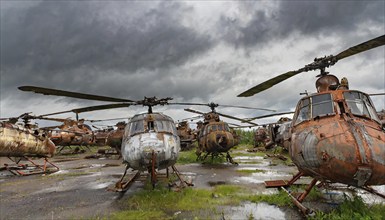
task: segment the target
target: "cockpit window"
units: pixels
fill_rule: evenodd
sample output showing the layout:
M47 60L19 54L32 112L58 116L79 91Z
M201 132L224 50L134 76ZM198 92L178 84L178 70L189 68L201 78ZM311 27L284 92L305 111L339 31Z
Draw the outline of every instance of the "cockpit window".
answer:
M297 117L296 122L296 124L301 123L299 122L305 121L310 119L310 98L305 98L307 99L302 99L299 104L298 108L299 108Z
M175 133L174 131L175 129L173 123L169 121L165 121L161 120L162 121L155 121L155 123L156 131L161 132L168 132Z
M333 106L332 97L331 99L331 94L323 94L319 95L316 95L311 97L312 103L312 118L314 118L318 116L322 116L329 115L334 113Z
M135 135L135 134L144 132L144 124L142 120L138 120L140 121L133 121L128 124L128 126L126 126L126 131L125 129L126 136L130 136Z
M348 92L344 92L344 97L350 111L353 115L363 116L366 117L379 121L378 117L370 99L364 94L360 92L356 91L346 91Z
M298 107L298 112L297 117L294 124L298 124L304 121L309 120L313 118L325 116L329 115L334 114L333 102L332 99L331 94L319 94L321 95L316 95L302 99L299 104Z

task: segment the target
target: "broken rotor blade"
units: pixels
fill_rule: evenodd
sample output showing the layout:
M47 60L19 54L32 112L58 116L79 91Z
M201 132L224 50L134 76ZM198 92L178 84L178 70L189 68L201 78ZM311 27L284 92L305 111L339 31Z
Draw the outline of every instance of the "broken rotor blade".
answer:
M67 97L83 99L92 100L102 101L119 102L134 102L134 101L126 99L116 98L104 96L95 95L83 93L73 92L61 90L47 88L32 86L22 86L17 88L22 91L38 93L46 95L64 96Z

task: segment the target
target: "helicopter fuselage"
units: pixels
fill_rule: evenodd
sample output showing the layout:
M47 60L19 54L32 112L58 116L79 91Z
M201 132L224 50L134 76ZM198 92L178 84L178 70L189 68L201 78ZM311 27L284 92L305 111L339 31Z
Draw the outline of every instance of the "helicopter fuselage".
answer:
M233 147L237 144L233 134L226 123L222 121L215 122L209 122L202 127L199 133L199 148L201 152L214 153L220 153L227 152Z
M40 135L34 134L34 131L27 129L21 128L15 125L0 122L0 156L13 157L31 156L38 157L52 157L55 152L55 145L48 137L44 137Z
M172 166L176 163L180 149L180 140L177 134L174 122L171 118L160 113L147 113L137 115L131 118L126 127L123 138L121 151L124 162L132 169L142 171L148 171L154 163L155 168L159 170Z
M375 109L368 95L359 91L349 90L331 90L308 96L300 100L297 107L291 127L291 143L289 149L290 155L293 161L301 172L322 181L338 182L354 186L375 185L385 185L385 134L380 121L377 116Z

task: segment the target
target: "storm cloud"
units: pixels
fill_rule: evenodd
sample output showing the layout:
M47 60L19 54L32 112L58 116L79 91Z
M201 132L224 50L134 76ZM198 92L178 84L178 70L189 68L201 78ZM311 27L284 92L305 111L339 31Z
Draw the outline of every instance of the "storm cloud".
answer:
M314 89L315 74L309 73L294 77L269 90L250 98L237 98L236 95L261 82L286 71L297 69L310 62L316 57L338 52L359 43L384 34L385 6L384 1L226 1L220 2L170 1L1 1L0 28L1 100L0 113L2 117L15 115L28 111L42 113L102 103L40 95L18 91L17 86L30 85L138 100L146 96L171 97L180 102L216 102L276 109L286 111L294 108L301 92ZM347 74L353 85L370 93L384 92L384 49L374 49L344 61L332 68L333 72ZM229 110L223 109L224 113L250 117L262 113L243 110ZM183 110L176 118L186 118ZM382 100L377 98L380 108L384 108Z

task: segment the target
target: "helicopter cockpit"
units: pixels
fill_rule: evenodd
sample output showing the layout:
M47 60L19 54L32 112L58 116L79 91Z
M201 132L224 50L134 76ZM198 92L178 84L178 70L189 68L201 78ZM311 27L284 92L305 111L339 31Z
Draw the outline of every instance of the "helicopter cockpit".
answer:
M297 106L297 113L294 117L295 125L299 124L302 122L322 117L328 116L335 115L335 110L333 104L333 97L331 93L325 93L321 94L316 94L302 98ZM345 110L342 103L338 102L338 106L340 107L340 113L349 112L355 116L368 118L377 122L381 123L376 113L376 111L369 97L364 93L357 91L351 90L347 90L342 93L348 109Z

